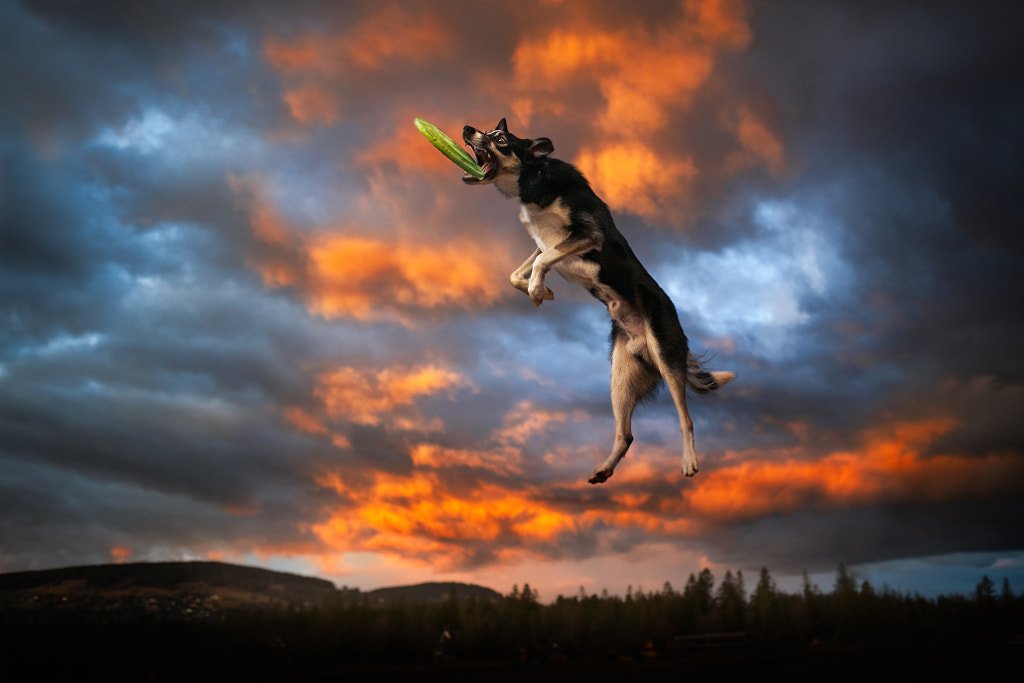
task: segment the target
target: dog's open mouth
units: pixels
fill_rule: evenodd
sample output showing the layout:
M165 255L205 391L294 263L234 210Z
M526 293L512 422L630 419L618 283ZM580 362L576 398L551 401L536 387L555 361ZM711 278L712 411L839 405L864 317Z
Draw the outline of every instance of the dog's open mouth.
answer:
M477 163L485 175L481 180L490 180L496 175L498 168L498 163L494 156L488 150L475 147L474 145L470 144L469 149L474 155ZM464 174L464 180L477 180L468 174Z

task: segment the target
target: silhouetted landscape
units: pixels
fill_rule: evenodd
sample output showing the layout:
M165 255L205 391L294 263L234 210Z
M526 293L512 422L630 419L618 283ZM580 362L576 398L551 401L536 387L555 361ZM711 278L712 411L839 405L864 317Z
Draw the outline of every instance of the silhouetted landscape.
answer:
M0 641L3 645L3 680L313 680L435 676L508 680L526 675L540 680L587 672L638 674L651 681L692 673L716 674L870 672L883 665L888 673L970 675L1016 663L1024 652L1024 596L1015 594L1006 579L999 586L985 575L972 594L927 598L860 583L840 564L833 585L824 590L806 580L800 593L781 592L765 568L750 587L743 573L728 571L718 582L709 569L689 577L680 591L667 582L657 591L630 588L625 597L580 593L543 602L527 582L504 595L486 587L456 583L431 583L366 591L337 587L321 579L221 563L199 562L92 566L0 575Z

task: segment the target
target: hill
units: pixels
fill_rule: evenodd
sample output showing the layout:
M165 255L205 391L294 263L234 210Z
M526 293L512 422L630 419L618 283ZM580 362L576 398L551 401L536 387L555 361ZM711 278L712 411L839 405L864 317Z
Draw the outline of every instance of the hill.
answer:
M214 562L161 562L85 566L0 574L0 606L35 609L59 608L64 609L161 613L166 616L207 618L229 609L252 606L293 605L316 606L331 598L340 598L347 603L361 602L370 605L384 605L396 603L436 603L448 600L453 592L460 599L471 597L492 601L501 599L501 594L489 588L464 583L444 582L382 588L366 592L355 589L338 589L327 580L265 569Z
M24 606L43 606L56 601L84 607L122 606L126 603L160 604L165 602L214 601L221 608L235 607L249 604L317 604L336 593L335 585L326 580L264 569L213 562L163 562L85 566L0 574L0 597L3 603Z
M500 600L503 596L498 592L492 589L477 585L453 582L429 582L415 585L382 588L364 593L370 604L376 604L400 602L415 603L434 603L441 602L450 599L453 591L458 599L465 599L471 597L492 601Z

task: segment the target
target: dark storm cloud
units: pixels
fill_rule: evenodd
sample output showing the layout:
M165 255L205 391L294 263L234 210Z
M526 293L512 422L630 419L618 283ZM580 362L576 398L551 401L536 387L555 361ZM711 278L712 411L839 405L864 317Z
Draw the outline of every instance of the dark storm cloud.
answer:
M243 66L235 51L246 49L245 36L237 22L244 15L228 11L226 5L210 5L203 14L163 4L143 8L113 3L40 2L7 4L4 43L8 56L4 61L4 83L11 96L5 98L4 114L37 144L52 154L59 154L62 146L95 134L100 126L124 123L145 100L173 103L176 97L189 97L196 101L215 100L247 81L223 66ZM253 98L244 98L248 105L234 112L244 118L263 112ZM195 68L211 58L219 62L221 69L199 71ZM237 31L228 34L224 23L230 15Z
M216 21L176 9L158 23L148 12L127 16L110 5L81 5L56 3L5 9L5 92L3 110L2 279L2 447L4 469L5 567L108 560L110 547L122 539L144 556L148 547L192 547L244 535L269 545L299 540L291 523L317 495L293 473L323 448L281 427L278 404L304 396L310 378L283 360L297 354L315 357L320 343L308 328L304 312L280 299L252 297L263 289L231 240L249 235L224 175L248 160L222 147L237 134L261 115L255 106L230 130L216 131L231 111L219 105L244 96L248 72L217 82L243 63L231 56L248 37L216 28ZM20 529L34 529L44 540L19 543ZM219 52L227 57L216 71L201 66ZM100 531L81 534L82 523ZM186 110L176 98L192 98ZM234 518L224 510L247 510ZM202 111L218 114L204 122Z
M1023 445L1009 415L1017 401L1007 392L983 398L984 388L968 389L976 377L1017 386L1021 380L1020 342L1024 339L1024 319L1007 303L1024 295L1020 271L1024 199L1020 151L1024 143L1017 121L1024 115L1024 94L1015 85L1024 75L1014 34L1022 23L1019 9L1003 4L909 3L883 14L852 6L839 8L798 4L799 11L760 12L761 30L754 30L767 49L792 31L774 23L794 19L807 34L812 66L791 71L792 61L777 62L787 71L773 74L799 86L816 119L798 149L810 172L800 180L801 194L812 203L824 196L830 214L843 223L842 255L858 272L852 289L833 301L808 302L815 322L814 349L839 351L834 359L824 353L817 362L819 373L847 386L860 384L867 393L852 398L886 411L918 401L937 383L953 384L944 397L964 424L953 433L976 434L976 411L966 411L955 395L967 390L992 407L988 433L1002 434L1003 445L1020 454Z
M956 504L895 506L876 509L853 509L810 515L773 516L760 519L752 523L733 527L728 534L710 536L714 554L726 566L741 566L745 571L759 568L745 563L752 557L772 557L772 571L795 575L805 570L812 572L827 572L834 569L839 557L848 564L870 563L881 560L942 555L958 552L978 552L1021 547L1024 537L1017 529L1006 524L1005 519L1019 517L1023 508L1018 497L1003 500L998 503L962 502Z

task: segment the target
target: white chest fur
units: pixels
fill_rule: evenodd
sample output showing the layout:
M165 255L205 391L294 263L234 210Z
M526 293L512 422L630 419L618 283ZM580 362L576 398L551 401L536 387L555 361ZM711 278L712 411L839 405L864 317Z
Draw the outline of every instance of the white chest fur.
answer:
M570 211L559 199L548 206L542 208L533 204L523 204L520 213L520 219L529 234L542 252L557 252L557 246L569 237ZM593 292L601 288L598 278L600 269L596 263L582 259L578 254L571 254L554 262L554 267L564 278Z
M569 210L559 199L548 206L542 208L534 204L521 204L520 219L527 231L542 251L546 250L560 243L568 236Z

